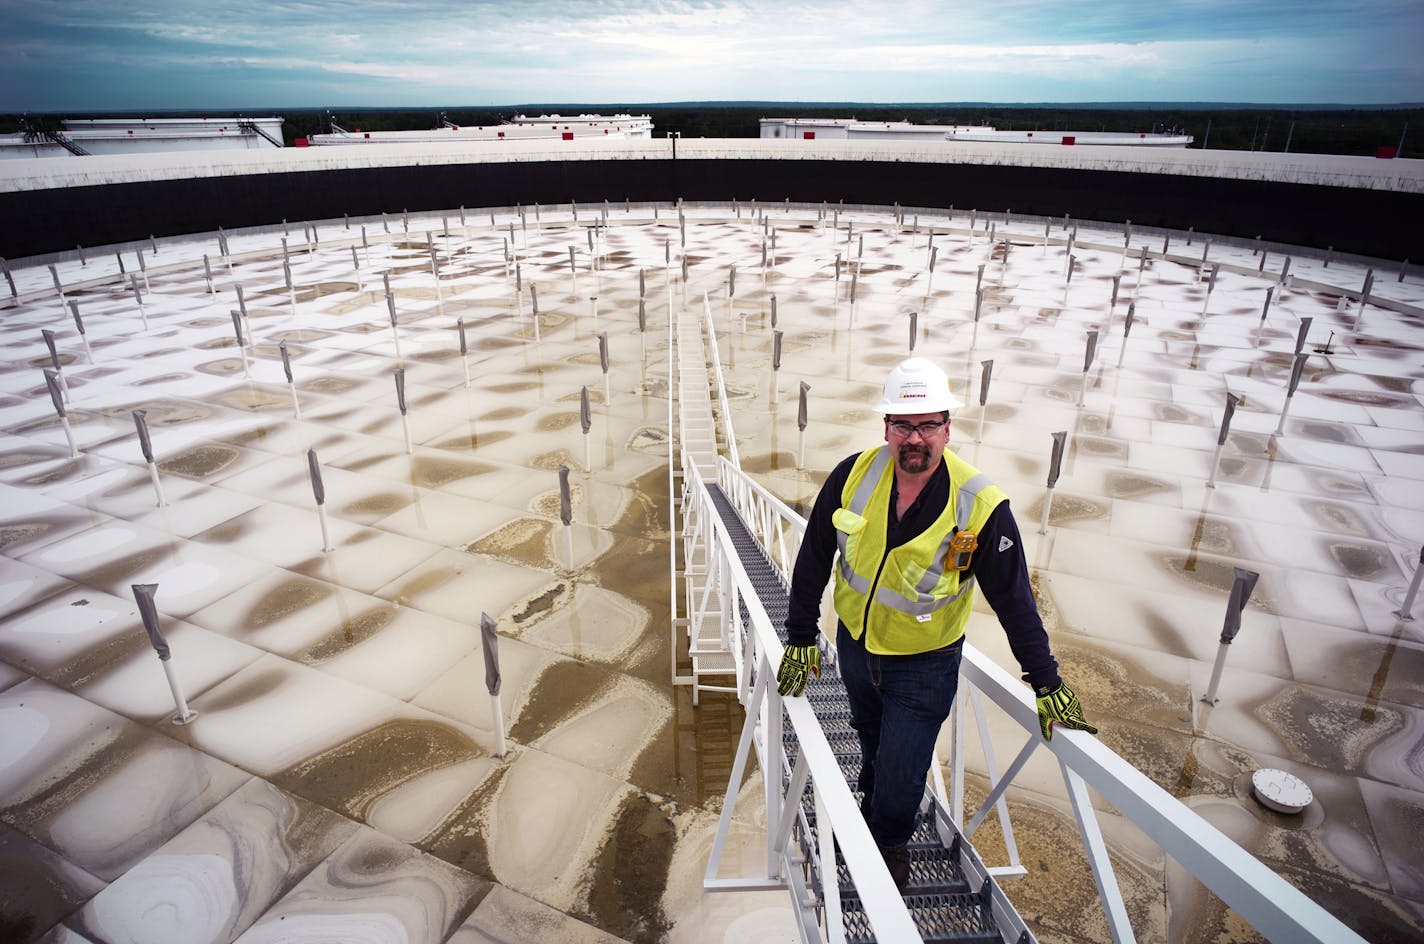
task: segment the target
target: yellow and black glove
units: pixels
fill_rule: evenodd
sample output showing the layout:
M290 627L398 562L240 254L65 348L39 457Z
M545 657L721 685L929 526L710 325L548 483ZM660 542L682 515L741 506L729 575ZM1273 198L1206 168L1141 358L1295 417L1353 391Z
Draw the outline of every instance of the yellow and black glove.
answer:
M783 655L777 675L777 688L781 696L800 696L808 683L810 673L819 678L820 672L820 654L818 646L814 644L807 646L799 646L789 645L785 647Z
M1080 701L1077 696L1067 685L1060 682L1058 686L1050 691L1041 689L1036 692L1037 711L1042 734L1046 740L1051 740L1053 723L1057 723L1067 728L1086 731L1094 735L1098 734L1098 729L1085 721Z

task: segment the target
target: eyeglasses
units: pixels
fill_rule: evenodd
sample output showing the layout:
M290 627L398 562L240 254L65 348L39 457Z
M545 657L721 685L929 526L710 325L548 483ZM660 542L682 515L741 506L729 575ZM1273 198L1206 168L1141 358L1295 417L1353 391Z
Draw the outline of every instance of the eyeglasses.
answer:
M947 421L929 421L918 424L912 424L908 422L899 420L887 420L887 428L900 439L909 438L912 433L919 433L922 438L926 439L939 432L947 426Z

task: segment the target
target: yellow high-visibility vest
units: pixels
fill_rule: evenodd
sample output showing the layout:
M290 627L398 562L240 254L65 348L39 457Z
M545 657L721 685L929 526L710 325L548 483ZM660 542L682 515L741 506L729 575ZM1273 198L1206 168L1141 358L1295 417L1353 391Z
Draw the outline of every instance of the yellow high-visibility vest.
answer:
M972 556L970 535L980 535L993 510L1008 496L979 471L946 448L944 458L950 479L949 502L930 528L903 545L886 552L889 501L895 466L888 444L862 453L854 464L841 494L841 506L833 514L839 553L833 603L838 616L854 638L862 640L870 653L908 655L948 646L963 636L973 601L974 578L960 579Z

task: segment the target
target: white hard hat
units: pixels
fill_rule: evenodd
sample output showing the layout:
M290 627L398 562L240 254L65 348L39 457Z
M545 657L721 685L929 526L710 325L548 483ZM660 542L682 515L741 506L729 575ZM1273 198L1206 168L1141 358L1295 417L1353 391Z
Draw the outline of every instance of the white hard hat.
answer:
M890 371L885 383L882 401L876 409L885 415L907 415L954 410L965 405L951 392L948 378L944 371L927 359L916 357L905 360Z

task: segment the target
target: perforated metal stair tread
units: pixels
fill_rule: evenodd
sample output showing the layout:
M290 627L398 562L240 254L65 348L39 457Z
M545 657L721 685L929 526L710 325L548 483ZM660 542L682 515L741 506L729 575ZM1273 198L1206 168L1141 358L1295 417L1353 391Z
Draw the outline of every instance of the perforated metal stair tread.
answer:
M909 881L906 893L907 897L934 895L969 895L973 892L955 857L943 855L944 849L932 826L926 822L920 825L908 846L911 854L911 865ZM856 898L857 894L852 885L848 867L837 843L836 854L838 884L843 899ZM818 848L820 836L811 814L810 829ZM808 860L814 873L819 873L815 860Z
M1001 944L1002 938L992 917L980 902L981 897L977 894L961 895L906 895L905 902L925 942L981 942L985 944ZM858 899L842 899L847 944L865 944L876 941L864 909L857 907Z

